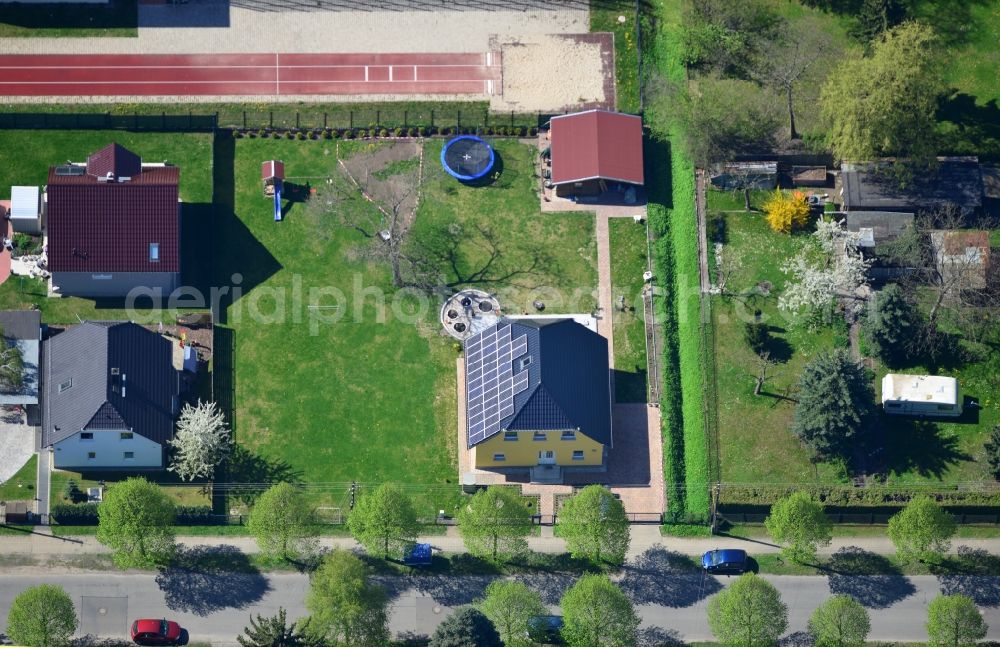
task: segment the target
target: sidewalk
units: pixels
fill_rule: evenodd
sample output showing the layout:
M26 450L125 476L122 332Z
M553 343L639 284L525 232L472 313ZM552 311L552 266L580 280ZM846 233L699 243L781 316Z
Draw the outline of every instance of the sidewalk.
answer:
M715 548L742 548L753 554L778 553L781 549L765 539L748 539L719 536L708 538L692 538L662 537L656 525L632 525L631 530L631 543L628 558L634 558L655 547L661 547L669 551L690 555L696 555ZM36 534L20 536L0 536L0 553L30 555L37 557L92 554L111 552L92 536L58 537ZM820 554L829 555L845 547L854 546L877 554L891 554L896 551L887 537L839 537L833 539L831 545L820 550ZM247 554L259 552L255 540L251 537L201 536L182 536L177 536L177 542L188 547L225 545L234 547ZM528 537L530 550L541 553L566 553L564 540L554 536L552 527L542 526L540 536ZM446 534L422 537L417 540L428 543L443 552L462 553L465 549L456 527L449 527ZM957 539L952 542L953 553L961 546L995 552L1000 548L1000 539ZM357 549L359 545L350 537L325 537L320 540L321 547Z

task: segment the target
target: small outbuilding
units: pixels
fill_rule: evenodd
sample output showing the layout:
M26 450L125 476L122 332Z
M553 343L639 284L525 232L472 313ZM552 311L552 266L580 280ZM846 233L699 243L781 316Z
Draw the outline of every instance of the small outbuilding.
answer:
M39 186L12 186L11 191L11 205L9 217L13 231L36 235L41 234L42 220L42 207L41 192Z
M959 417L962 413L962 401L958 381L952 377L924 375L896 374L887 374L882 380L882 403L885 413L893 415L948 417Z
M765 190L772 190L776 188L778 183L778 163L774 161L754 161L750 162L733 162L717 165L710 174L710 182L713 188L728 191L744 189Z
M983 177L977 157L939 157L933 169L915 175L905 186L887 170L887 164L868 162L860 163L846 162L841 165L839 197L844 211L882 211L915 212L953 206L965 213L970 213L982 206L984 191Z
M642 126L642 117L603 110L591 110L553 117L550 122L551 183L560 197L577 196L594 196L608 191L611 183L639 186L644 185Z

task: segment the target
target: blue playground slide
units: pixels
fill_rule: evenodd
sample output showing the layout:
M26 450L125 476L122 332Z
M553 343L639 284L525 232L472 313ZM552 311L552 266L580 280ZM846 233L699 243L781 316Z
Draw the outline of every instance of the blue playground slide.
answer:
M276 183L274 193L274 221L282 221L281 202L281 194L282 188L280 183Z

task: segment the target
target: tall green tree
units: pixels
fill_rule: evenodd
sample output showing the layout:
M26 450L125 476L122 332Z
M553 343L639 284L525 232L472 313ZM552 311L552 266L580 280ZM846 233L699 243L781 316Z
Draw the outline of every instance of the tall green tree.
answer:
M925 495L913 496L904 509L889 519L887 533L896 548L897 555L901 561L908 562L915 559L922 562L935 563L941 561L949 549L956 527L954 518L937 504L933 499Z
M525 552L527 548L526 537L532 528L530 514L523 500L512 488L496 486L491 486L476 493L459 512L459 531L469 552L478 557L490 559L495 561L510 559Z
M282 482L271 487L260 495L251 509L247 524L249 531L253 534L262 553L267 555L284 559L295 559L307 555L314 549L317 530L314 517L314 511L299 489L288 483Z
M971 598L964 595L940 595L928 604L928 621L926 625L930 647L971 647L987 635L988 626Z
M890 283L871 299L862 319L862 332L876 356L890 366L898 366L905 357L920 329L919 314L906 298L899 284Z
M630 530L628 517L622 503L603 485L591 485L584 488L574 496L563 503L558 513L557 522L561 535L566 541L568 550L574 557L618 565L623 564L630 542Z
M852 597L845 595L835 595L827 600L816 609L810 618L808 626L816 647L864 647L871 628L869 615L866 609Z
M72 600L62 587L50 584L43 584L26 589L15 597L8 612L6 633L15 643L32 647L60 647L68 645L78 625L77 615Z
M264 617L257 613L256 618L251 616L250 623L237 638L241 647L320 647L320 644L308 632L309 621L288 623L285 609L280 606L276 616Z
M437 628L431 638L428 647L500 647L504 644L492 622L483 613L472 607L463 607L448 616Z
M175 554L175 536L172 528L175 518L175 507L172 501L161 488L141 477L133 477L109 486L98 508L97 540L112 549L114 563L121 568L146 567L167 564Z
M838 159L863 162L885 156L894 156L929 165L937 150L936 120L937 100L944 88L940 64L942 58L932 28L910 21L892 29L875 42L870 57L853 56L846 59L830 74L821 94L821 106L824 117L829 124L828 141Z
M324 557L320 565L312 575L306 605L310 613L310 633L331 645L350 647L380 647L388 642L388 598L384 588L368 583L370 571L359 558L346 550L336 549Z
M758 647L774 645L787 628L787 606L783 603L777 590L772 584L752 573L746 573L710 600L708 608L709 625L716 638L725 645L736 647Z
M995 425L992 430L988 439L984 446L984 451L990 475L995 479L1000 480L1000 425Z
M539 594L520 581L496 580L487 587L484 599L475 606L493 623L506 647L524 647L532 643L526 638L527 622L531 617L549 614Z
M791 430L820 458L831 458L849 453L850 445L866 428L873 416L875 396L871 383L862 366L852 360L846 351L840 349L818 355L806 365L798 384L799 394Z
M563 614L564 625L562 635L570 647L634 647L637 642L637 632L640 621L631 602L621 589L604 575L590 574L581 577L563 596L560 602Z
M812 498L807 492L799 491L773 503L769 516L765 520L765 526L775 542L783 545L782 551L785 556L799 563L816 559L817 547L829 545L832 537L832 525L824 512L823 506Z
M902 23L908 15L910 0L861 0L855 27L851 29L851 34L866 44L876 41L890 29Z
M401 556L406 547L415 542L419 529L416 513L409 497L396 486L385 484L378 487L373 491L360 497L348 518L347 525L353 536L370 554L380 555L386 559L393 555Z

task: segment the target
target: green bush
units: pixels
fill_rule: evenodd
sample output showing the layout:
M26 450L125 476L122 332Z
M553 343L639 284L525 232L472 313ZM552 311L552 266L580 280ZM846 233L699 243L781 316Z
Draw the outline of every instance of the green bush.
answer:
M928 491L922 488L909 491L897 488L886 488L875 486L861 488L831 485L805 488L827 507L875 507L903 505L915 494L928 494L943 506L1000 506L1000 492L938 489L938 491ZM720 500L727 505L769 505L775 501L803 488L799 486L769 486L761 485L727 486L722 489Z
M57 523L65 525L97 525L98 521L98 503L82 503L80 504L58 504L52 507L50 514L51 519Z
M670 523L661 526L661 534L665 536L684 537L709 537L713 535L710 527L705 525Z
M368 136L368 131L365 129L359 129L357 132L357 138L362 139L367 138Z
M402 137L405 133L404 134L404 129L399 127L396 127L393 131L393 136L399 138L397 137Z

